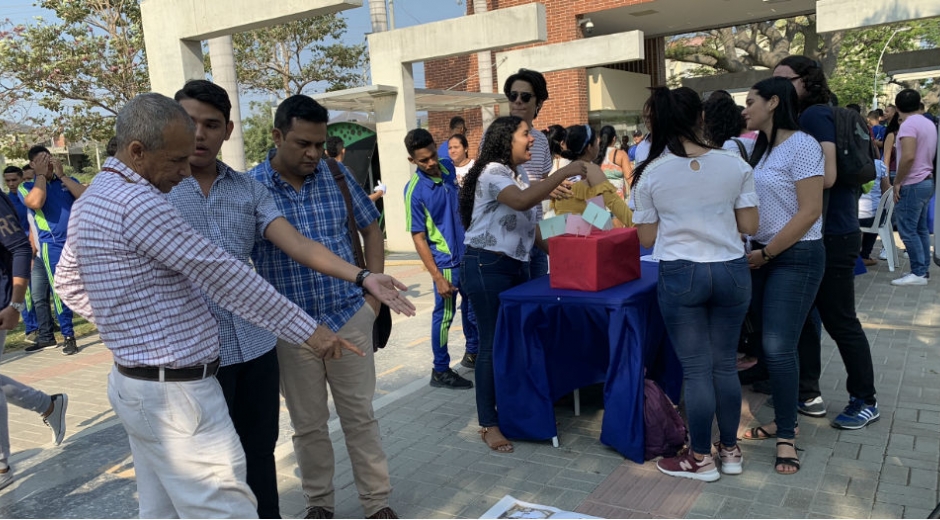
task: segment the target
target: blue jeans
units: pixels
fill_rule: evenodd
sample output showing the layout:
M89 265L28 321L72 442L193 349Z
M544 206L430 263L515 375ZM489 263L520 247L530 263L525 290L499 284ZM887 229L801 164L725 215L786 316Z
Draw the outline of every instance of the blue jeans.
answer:
M930 262L930 234L928 228L928 204L934 193L934 181L929 177L918 183L900 186L900 199L894 210L895 223L899 234L908 252L912 271L917 276L923 276L927 275Z
M534 246L530 252L529 270L530 274L530 279L538 278L547 275L549 271L549 262L548 255L541 249L537 246Z
M778 437L784 439L794 439L796 424L799 380L798 343L801 330L815 299L825 268L826 255L822 240L799 241L759 269L752 270L753 293L751 308L755 320L762 325L762 347L771 383ZM763 247L758 244L753 247L757 249Z
M735 445L741 410L741 388L736 369L736 357L739 335L751 298L752 284L747 261L743 258L725 262L699 263L683 260L659 262L658 299L665 326L683 369L684 393L689 424L692 451L701 454L710 454L712 423L716 415L722 444L728 447Z
M432 316L431 343L434 360L433 369L438 372L444 372L450 370L450 356L448 350L449 331L455 314L457 297L460 295L461 302L460 306L463 330L466 342L465 348L468 354L478 354L479 340L476 318L462 285L460 275L460 269L442 268L440 270L443 275L456 289L450 298L445 299L437 291L436 283L434 287L435 305Z
M496 404L493 353L495 334L500 305L499 294L529 280L529 264L505 255L475 248L468 248L463 257L461 265L461 276L464 291L469 298L476 315L479 338L479 348L475 371L475 384L478 419L480 427L490 427L499 425Z

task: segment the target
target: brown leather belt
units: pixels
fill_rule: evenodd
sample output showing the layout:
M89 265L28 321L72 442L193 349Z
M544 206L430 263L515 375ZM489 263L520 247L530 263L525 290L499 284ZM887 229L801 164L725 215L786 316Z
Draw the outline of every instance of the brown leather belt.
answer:
M220 360L217 359L207 364L181 368L153 367L126 367L116 363L115 364L119 373L134 379L163 382L180 382L200 380L215 376L220 366Z

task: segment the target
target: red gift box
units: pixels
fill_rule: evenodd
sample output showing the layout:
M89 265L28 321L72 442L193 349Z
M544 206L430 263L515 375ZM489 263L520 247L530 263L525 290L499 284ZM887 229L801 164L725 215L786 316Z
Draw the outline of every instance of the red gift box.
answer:
M565 289L585 291L600 291L641 277L640 260L640 247L636 228L619 228L607 231L597 231L587 236L560 235L549 239L550 285L552 289Z

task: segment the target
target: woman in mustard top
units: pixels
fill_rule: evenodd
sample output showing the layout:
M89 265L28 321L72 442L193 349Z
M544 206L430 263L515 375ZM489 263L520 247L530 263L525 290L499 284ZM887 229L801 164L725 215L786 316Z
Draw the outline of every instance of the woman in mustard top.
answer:
M592 161L597 155L599 147L599 138L588 125L578 125L567 128L566 149L562 151L562 156L572 161L583 161L586 166L586 173L585 178L574 183L571 188L572 194L570 198L555 200L552 204L557 215L572 213L581 215L586 208L588 200L601 195L608 210L613 214L615 227L633 227L632 212L619 194L616 187L609 181L601 168Z

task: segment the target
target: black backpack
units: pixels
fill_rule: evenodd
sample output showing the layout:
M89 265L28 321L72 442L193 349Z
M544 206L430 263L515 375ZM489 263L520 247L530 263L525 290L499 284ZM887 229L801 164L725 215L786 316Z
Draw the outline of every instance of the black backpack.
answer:
M836 143L837 182L855 187L859 187L875 179L876 173L874 161L879 158L876 147L872 141L867 123L858 112L842 107L832 107L835 125Z

